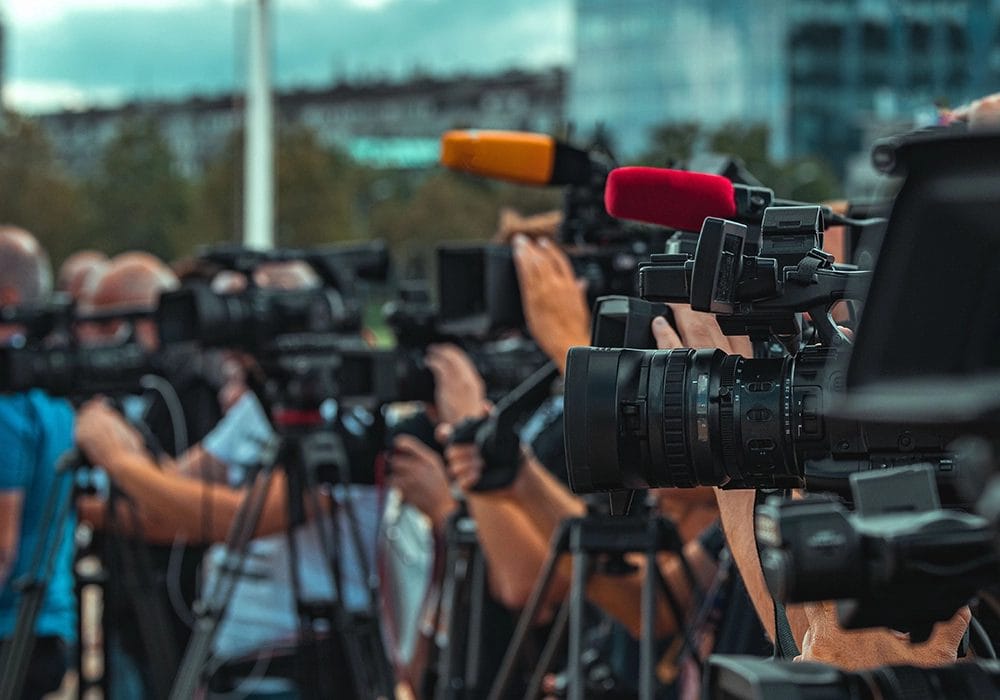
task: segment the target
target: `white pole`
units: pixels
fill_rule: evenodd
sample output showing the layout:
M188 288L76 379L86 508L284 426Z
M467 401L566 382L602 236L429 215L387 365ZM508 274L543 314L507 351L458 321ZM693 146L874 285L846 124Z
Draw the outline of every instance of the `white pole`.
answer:
M266 250L274 247L274 133L273 100L270 75L270 45L269 0L250 0L250 18L248 56L248 77L245 110L244 171L244 245L253 249Z

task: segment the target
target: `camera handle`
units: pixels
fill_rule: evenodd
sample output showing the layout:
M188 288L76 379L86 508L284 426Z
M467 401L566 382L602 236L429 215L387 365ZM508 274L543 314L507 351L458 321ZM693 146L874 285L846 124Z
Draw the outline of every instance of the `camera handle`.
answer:
M497 403L493 411L486 418L465 420L456 427L451 440L452 444L475 444L478 448L484 464L482 477L472 490L481 492L500 489L509 486L517 476L521 461L521 447L519 437L515 429L518 423L539 406L550 395L552 383L559 374L554 363L548 362Z
M671 552L679 557L685 574L694 589L698 590L694 573L683 554L683 544L674 524L663 518L640 519L590 514L584 517L565 519L553 536L549 553L526 605L522 612L489 695L489 700L503 700L507 695L512 676L533 622L536 617L562 558L567 555L572 557L572 577L568 600L563 603L531 679L525 698L537 698L544 678L568 629L569 635L568 664L569 700L582 700L585 696L583 658L584 623L587 581L592 573L592 555L620 556L636 552L645 554L647 571L643 583L641 598L642 633L640 643L640 700L653 700L655 693L655 636L654 625L657 589L663 595L675 618L684 641L678 659L688 649L700 671L701 663L681 605L660 572L656 556L662 552Z

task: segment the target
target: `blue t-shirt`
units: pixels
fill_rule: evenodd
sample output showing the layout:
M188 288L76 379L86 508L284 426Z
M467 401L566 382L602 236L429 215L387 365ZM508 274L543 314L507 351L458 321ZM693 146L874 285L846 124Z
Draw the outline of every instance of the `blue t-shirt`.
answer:
M52 489L69 487L66 478L56 480L55 467L57 460L74 444L74 414L68 402L54 399L37 389L26 393L0 396L0 490L21 490L24 496L16 561L9 577L0 590L0 638L11 637L14 628L20 595L13 590L12 584L28 573L39 537L48 535L50 524L42 522L44 506ZM75 516L61 534L52 574L36 624L36 633L41 636L57 636L71 643L76 640L76 610L72 565Z

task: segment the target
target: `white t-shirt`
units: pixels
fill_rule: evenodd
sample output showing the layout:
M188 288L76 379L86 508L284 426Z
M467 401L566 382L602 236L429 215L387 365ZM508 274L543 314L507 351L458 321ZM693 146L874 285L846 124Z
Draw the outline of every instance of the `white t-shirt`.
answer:
M244 563L243 575L238 581L217 634L213 650L221 659L239 657L264 647L296 640L298 630L287 534L281 533L251 541ZM275 435L255 395L248 391L201 443L204 449L229 467L229 481L234 486L242 484L263 448ZM321 522L329 534L333 520L329 515L295 528L301 598L306 601L328 601L334 597L329 563L323 551L318 528ZM341 574L344 581L344 604L350 610L366 609L369 603L367 582L363 578L357 549L344 509L338 509L337 524ZM375 547L379 521L379 495L373 486L351 485L341 492L340 498L350 499L369 572L374 574ZM206 556L204 592L210 593L226 556L225 545L213 545Z

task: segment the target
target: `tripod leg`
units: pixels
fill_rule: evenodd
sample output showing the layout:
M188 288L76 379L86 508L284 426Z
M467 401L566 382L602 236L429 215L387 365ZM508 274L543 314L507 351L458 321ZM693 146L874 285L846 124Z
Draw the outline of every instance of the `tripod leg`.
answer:
M646 553L646 574L643 579L641 595L641 629L640 650L639 695L640 700L653 700L655 692L655 611L656 589L656 574L654 570L658 570L658 565L655 548L650 547ZM679 625L684 623L679 621Z
M472 567L469 594L469 613L466 638L465 669L465 687L478 692L480 681L481 643L485 593L487 584L486 577L486 565L485 558L480 548L476 545L472 545L471 562Z
M569 700L585 700L585 684L583 664L583 647L586 586L589 570L589 554L581 550L573 551L572 581L570 595L568 669L569 683L567 696Z
M15 700L21 697L35 643L35 626L53 569L62 537L71 516L73 486L71 473L64 472L48 495L43 513L42 523L55 523L55 527L40 538L33 553L29 572L22 585L23 594L12 636L0 658L0 669L4 670L0 678L0 700Z
M489 695L489 700L506 700L507 692L514 670L531 627L544 599L545 594L555 573L556 567L562 556L567 533L569 529L569 521L563 521L552 539L549 554L536 582L526 606L522 612Z
M654 567L651 571L655 577L658 586L666 599L677 622L678 630L684 640L684 644L678 654L678 660L682 657L685 650L690 650L692 658L700 674L702 670L702 664L698 652L698 648L692 636L692 632L687 623L685 615L677 599L669 585L663 577L658 567Z
M546 673L551 669L555 656L565 640L568 624L570 607L568 602L564 602L557 615L535 670L530 680L525 697L530 700L539 697Z
M216 633L242 571L250 541L257 527L274 474L273 463L264 466L241 503L229 531L222 565L211 591L206 595L204 604L199 601L199 609L194 628L170 694L170 700L188 700L195 695L212 648Z

